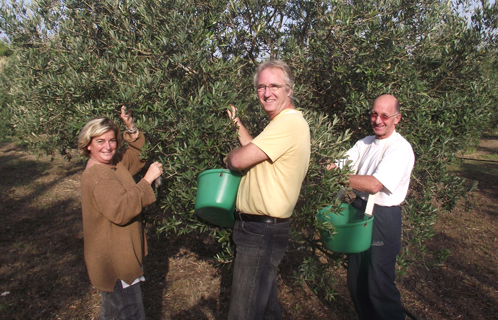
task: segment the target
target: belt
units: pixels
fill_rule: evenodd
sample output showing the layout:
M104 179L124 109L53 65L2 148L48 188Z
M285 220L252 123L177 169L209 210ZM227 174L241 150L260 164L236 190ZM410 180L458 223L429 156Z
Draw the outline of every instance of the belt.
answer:
M276 224L286 222L290 220L290 218L280 218L272 217L264 215L259 215L249 214L243 213L237 210L236 210L234 215L236 220L240 221L249 222L258 222L263 223Z

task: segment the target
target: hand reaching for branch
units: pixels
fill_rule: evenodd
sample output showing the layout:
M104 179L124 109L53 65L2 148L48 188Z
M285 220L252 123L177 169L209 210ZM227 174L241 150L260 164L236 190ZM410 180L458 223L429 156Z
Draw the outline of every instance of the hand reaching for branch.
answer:
M238 111L236 107L230 104L230 108L226 110L229 119L236 125L236 129L238 133L239 142L240 142L242 146L246 146L249 142L253 140L252 136L249 133L240 120L240 119L237 115L237 111Z
M121 107L121 112L120 116L124 123L125 123L126 127L131 129L133 126L133 120L131 116L131 110L127 110L127 109L124 105L122 106Z
M337 165L333 163L329 163L330 164L327 164L326 168L328 169L326 170L336 169L337 167Z
M240 120L238 116L236 116L237 112L237 108L235 106L231 105L230 104L230 109L227 109L226 111L230 120L234 122L236 125L240 126L239 120L240 122Z
M155 162L151 164L144 177L142 178L145 180L150 184L151 184L163 174L163 169L162 164L158 162Z

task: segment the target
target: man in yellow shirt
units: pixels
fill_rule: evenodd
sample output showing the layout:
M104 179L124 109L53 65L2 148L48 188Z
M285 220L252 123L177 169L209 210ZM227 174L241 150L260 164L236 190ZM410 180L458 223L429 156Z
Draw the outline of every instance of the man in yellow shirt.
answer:
M262 64L258 67L254 76L254 84L261 105L270 119L268 126L254 140L235 114L236 109L232 106L228 113L230 118L238 127L239 141L242 146L231 151L227 157L227 167L232 170L247 170L240 183L236 204L236 221L233 233L233 239L237 250L234 266L230 308L228 319L283 319L277 296L277 268L286 250L289 238L290 218L297 201L304 178L307 172L310 156L310 132L309 127L301 112L296 110L292 103L293 75L288 65L279 60L271 60Z

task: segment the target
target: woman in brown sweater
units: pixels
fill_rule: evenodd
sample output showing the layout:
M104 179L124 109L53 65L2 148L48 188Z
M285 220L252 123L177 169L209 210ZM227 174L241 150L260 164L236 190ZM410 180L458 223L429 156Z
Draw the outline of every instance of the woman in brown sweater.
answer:
M144 280L142 266L143 257L148 253L141 215L142 208L154 202L156 198L151 186L152 182L163 174L162 165L156 162L151 165L143 178L136 184L132 176L143 168L145 161L140 159L140 153L145 141L143 134L137 130L129 112L122 106L121 118L127 127L123 137L130 145L122 155L116 152L119 147L119 129L109 118L101 117L89 121L83 128L78 137L78 147L81 153L89 158L81 179L81 188L85 262L90 279L93 285L102 291L102 302L100 319L145 319L140 282Z

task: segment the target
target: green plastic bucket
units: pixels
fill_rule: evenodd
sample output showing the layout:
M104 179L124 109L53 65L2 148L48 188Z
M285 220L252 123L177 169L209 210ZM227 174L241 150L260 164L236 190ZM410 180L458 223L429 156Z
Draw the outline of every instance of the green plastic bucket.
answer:
M204 220L213 224L223 227L233 227L235 221L234 217L235 203L237 193L241 178L241 174L237 172L233 172L227 169L212 169L200 173L198 177L198 185L195 203L195 213Z
M356 209L349 204L343 203L340 208L345 210L337 214L332 212L330 206L323 209L317 213L317 219L323 222L327 221L332 222L337 233L331 236L325 232L321 234L321 241L326 248L331 251L341 253L357 253L365 251L370 248L372 239L372 229L374 216L369 217L365 215L360 211Z

